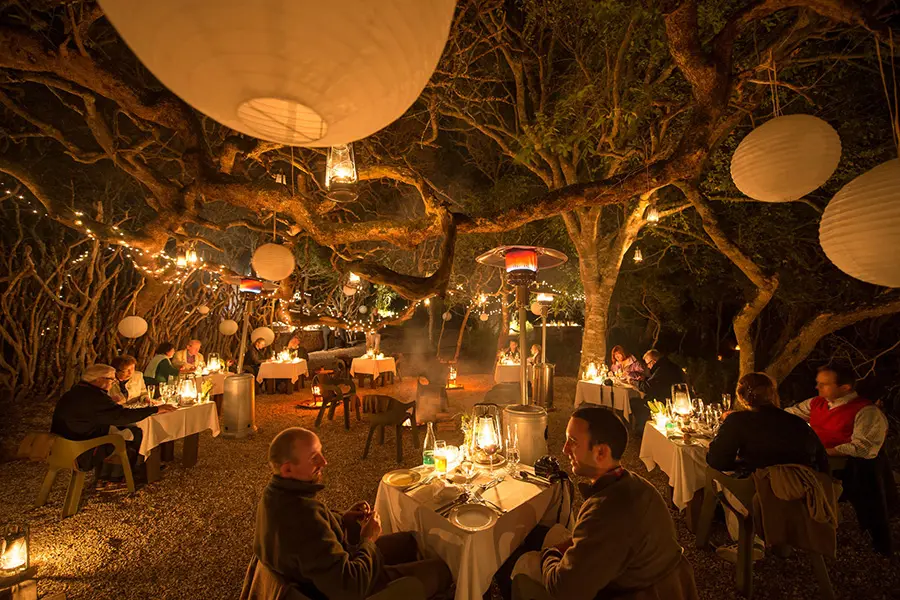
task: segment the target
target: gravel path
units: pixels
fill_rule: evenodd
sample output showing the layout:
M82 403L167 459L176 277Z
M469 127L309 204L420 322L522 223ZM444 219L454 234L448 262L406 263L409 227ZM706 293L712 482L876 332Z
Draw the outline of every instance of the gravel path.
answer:
M265 461L267 445L275 433L288 426L312 426L316 412L294 408L297 400L308 398L308 389L293 395L262 395L257 398L258 434L240 441L201 435L199 464L189 470L176 463L165 470L162 480L133 494L85 491L81 512L63 521L59 516L67 482L64 476L59 477L46 507L32 508L45 468L42 464L18 461L0 464L0 522L27 521L32 527L33 562L39 566L39 595L63 592L71 599L216 599L237 598L251 550L254 511L260 494L269 477ZM364 463L360 458L368 427L353 420L350 432L343 429L340 410L334 421L324 423L320 432L327 460L325 497L332 507L343 508L359 498L373 502L381 474L396 467L391 432L384 447L377 446ZM838 598L900 598L900 558L884 559L873 553L858 527L851 507L845 505L838 539L840 558L827 563ZM756 599L819 597L808 561L796 555L787 559L768 558L755 566ZM732 588L733 567L719 560L713 552L696 551L682 516L673 509L681 540L695 570L703 599L739 598ZM574 395L574 379L557 378L557 411L550 415L550 441L554 455L561 450L564 429ZM490 386L490 375L461 377L467 389L450 393L454 412L468 409ZM625 461L629 468L651 480L666 495L666 477L657 470L649 474L637 457L639 440L631 440ZM403 399L412 398L415 382L409 379L379 391ZM405 437L405 466L420 462L419 450ZM445 432L438 436L458 444L456 432ZM714 542L724 541L724 526L717 526ZM894 522L895 540L900 536Z

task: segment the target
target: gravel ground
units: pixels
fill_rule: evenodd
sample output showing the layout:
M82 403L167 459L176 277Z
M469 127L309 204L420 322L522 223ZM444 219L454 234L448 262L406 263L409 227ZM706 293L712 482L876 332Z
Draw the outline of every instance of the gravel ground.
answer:
M308 389L293 395L264 395L257 397L258 434L243 440L227 440L202 433L198 465L188 470L176 462L164 472L162 481L140 488L136 494L85 491L81 512L63 521L59 516L67 482L66 477L59 477L46 507L32 508L45 468L42 464L17 461L0 464L0 522L28 522L32 529L33 562L39 566L39 596L65 592L70 599L236 599L250 555L254 513L258 498L269 477L265 459L268 443L279 430L291 426L311 427L316 412L294 408L298 400L308 398ZM340 410L333 421L325 421L320 432L327 458L325 499L335 508L343 508L359 498L373 503L381 474L396 467L391 432L384 447L376 446L366 461L360 459L368 427L353 420L350 431L343 430ZM851 507L845 505L838 538L840 557L827 563L838 598L900 598L900 558L884 559L872 552L864 535L859 530ZM796 555L787 559L768 558L755 566L755 598L818 598L816 584L808 561ZM733 567L717 558L714 553L693 549L694 536L687 531L683 516L673 509L679 536L694 567L702 599L723 599L739 597L733 589ZM550 441L553 454L560 455L566 421L574 399L574 379L558 377L556 397L559 408L550 418ZM489 375L460 376L466 389L450 393L453 412L465 410L481 398L490 385ZM648 474L638 458L639 440L632 440L625 458L626 466L653 482L667 497L666 477L657 470ZM410 378L379 391L405 400L414 394L414 380ZM421 456L407 436L404 443L406 467L419 463ZM713 542L722 543L725 537L723 525L717 525ZM458 444L456 432L445 432L438 436ZM900 537L894 522L894 537Z

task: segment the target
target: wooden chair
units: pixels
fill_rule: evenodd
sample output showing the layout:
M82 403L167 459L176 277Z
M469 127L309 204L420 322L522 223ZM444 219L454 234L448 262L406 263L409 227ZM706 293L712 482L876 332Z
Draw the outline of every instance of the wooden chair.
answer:
M253 556L246 572L243 587L239 599L244 600L274 599L283 600L311 600L294 585L289 583L280 575ZM412 577L403 577L389 583L385 589L373 595L367 597L367 600L426 600L424 587L420 581Z
M740 525L739 532L737 566L735 583L739 591L748 598L752 597L753 587L753 544L756 533L754 523L753 500L757 490L754 481L751 477L743 478L732 477L707 465L704 497L696 537L696 545L700 550L708 547L711 527L717 503L721 503L725 509L734 513L737 517ZM822 597L828 600L834 600L835 596L829 579L824 559L821 554L808 552ZM749 512L745 515L730 503L724 493L723 488L732 493Z
M403 403L392 397L381 395L371 395L367 397L375 400L371 404L374 408L374 412L369 419L370 425L362 459L367 459L373 435L377 428L379 436L378 441L379 445L384 445L385 428L391 426L395 427L396 450L397 462L402 464L403 460L402 439L404 422L409 419L412 425L410 429L415 447L419 445L416 421L416 402Z
M77 513L84 484L85 472L80 470L76 461L77 457L86 452L106 444L114 445L114 455L119 456L129 492L135 492L135 486L125 446L125 440L119 435L109 435L83 441L72 441L58 436L54 436L47 461L48 465L48 471L41 486L37 501L37 506L42 506L46 503L57 473L61 470L72 470L65 501L62 510L62 517L67 517Z
M352 380L340 380L332 376L323 376L317 375L313 384L319 386L322 396L322 404L315 422L315 427L319 428L327 409L329 420L333 420L336 408L339 404L343 405L344 419L344 425L346 429L350 430L350 417L351 403L355 409L357 421L361 421L360 408L360 400L357 394L356 386Z

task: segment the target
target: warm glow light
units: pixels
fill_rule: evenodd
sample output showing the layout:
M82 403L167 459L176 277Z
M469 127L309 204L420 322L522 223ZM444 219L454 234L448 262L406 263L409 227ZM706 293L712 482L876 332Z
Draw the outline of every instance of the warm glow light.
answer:
M660 219L658 210L655 206L651 206L647 209L646 218L647 222L653 224L658 223Z
M320 397L321 395L321 389L318 385L314 385L311 389L312 393L314 397Z
M484 304L487 300L487 296L485 295L487 294L481 293L478 298L478 304Z
M584 376L584 379L588 381L595 381L599 378L599 374L597 366L592 362L587 366Z
M552 303L554 299L554 295L550 293L541 292L537 294L537 302L544 303Z
M23 568L26 564L27 554L27 546L25 537L20 537L11 542L0 557L0 569L4 570L11 571Z
M176 265L178 267L186 267L187 265L187 261L186 257L184 253L179 252L177 256Z
M489 449L499 447L499 439L496 428L494 419L490 417L481 417L476 430L476 443L479 449Z
M635 263L643 262L643 258L642 254L641 249L636 247L634 251L633 259Z
M180 389L180 394L183 399L196 399L198 395L196 385L194 379L184 379L181 384Z
M360 276L352 272L350 272L348 278L348 279L351 284L360 283Z
M352 144L333 146L328 150L325 179L326 189L330 191L326 196L331 200L347 202L355 200L357 196L355 185L358 180Z
M424 301L424 305L426 306L430 306L431 303L430 298L426 298Z
M690 415L693 411L689 390L686 384L677 384L672 387L672 408L675 413L684 416Z
M734 350L739 351L740 349L740 348L739 344L735 344L734 349Z
M455 381L457 378L457 372L456 368L451 366L449 370L449 374L448 377L450 381Z
M198 256L196 252L192 247L186 251L185 256L185 261L187 264L194 265L199 261Z
M525 270L537 272L538 268L538 259L537 254L534 250L526 249L519 249L517 250L511 250L506 253L504 257L505 261L505 268L507 273L519 270Z

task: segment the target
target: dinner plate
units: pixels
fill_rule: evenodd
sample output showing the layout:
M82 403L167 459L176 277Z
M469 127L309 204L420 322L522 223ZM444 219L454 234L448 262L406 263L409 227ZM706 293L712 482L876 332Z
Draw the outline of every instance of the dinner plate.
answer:
M487 506L480 504L464 504L453 508L448 518L450 522L464 530L474 532L490 528L497 521L498 515L494 510Z
M386 473L381 480L387 485L394 487L404 488L417 483L422 479L422 473L408 469L399 469Z

